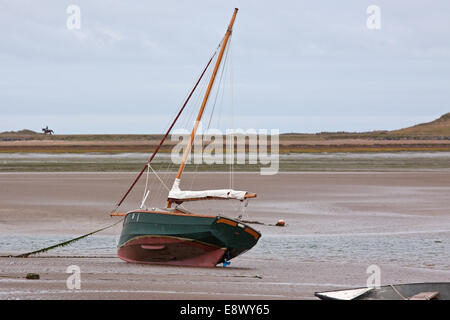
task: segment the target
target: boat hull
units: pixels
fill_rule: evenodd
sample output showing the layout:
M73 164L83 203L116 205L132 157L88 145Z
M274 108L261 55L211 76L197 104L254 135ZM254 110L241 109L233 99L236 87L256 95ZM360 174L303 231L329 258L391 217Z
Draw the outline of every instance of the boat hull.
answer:
M220 248L184 238L180 238L159 236L140 236L130 240L118 249L118 256L123 260L133 263L148 263L174 265L192 265L206 267L214 267L223 257L226 251L224 248Z
M259 239L260 233L246 225L232 219L214 216L154 211L134 211L128 213L125 218L123 228L118 247L118 257L128 262L135 263L147 263L186 266L214 267L219 263L232 259L253 247Z
M430 299L443 300L450 300L450 282L443 282L441 283L419 283L399 284L382 286L378 288L360 288L322 292L316 292L315 296L323 300L426 300Z

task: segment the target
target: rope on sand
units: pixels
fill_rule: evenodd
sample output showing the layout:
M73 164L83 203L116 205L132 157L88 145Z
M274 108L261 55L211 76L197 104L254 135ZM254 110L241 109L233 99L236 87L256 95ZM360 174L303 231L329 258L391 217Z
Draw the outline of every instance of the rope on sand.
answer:
M30 256L30 255L34 255L40 253L46 252L53 249L66 246L75 242L82 239L94 234L112 227L116 225L124 219L125 218L123 218L110 225L97 230L89 233L70 240L62 242L58 244L50 246L45 248L30 252L14 256L12 257L21 258L26 258Z

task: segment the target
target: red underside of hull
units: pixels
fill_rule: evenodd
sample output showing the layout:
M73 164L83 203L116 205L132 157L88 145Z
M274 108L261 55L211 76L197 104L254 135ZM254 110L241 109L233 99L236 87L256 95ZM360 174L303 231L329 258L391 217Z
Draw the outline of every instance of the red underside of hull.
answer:
M157 236L141 236L126 242L123 246L118 249L118 257L123 260L133 263L147 263L180 266L188 266L215 267L222 259L225 253L225 249L194 241L188 239Z

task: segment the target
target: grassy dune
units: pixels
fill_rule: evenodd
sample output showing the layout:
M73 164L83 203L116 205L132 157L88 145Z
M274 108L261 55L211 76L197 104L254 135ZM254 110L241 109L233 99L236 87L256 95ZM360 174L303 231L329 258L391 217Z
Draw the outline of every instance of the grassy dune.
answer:
M395 137L408 137L412 138L417 137L433 137L437 139L441 138L446 139L450 139L450 113L447 113L432 122L420 124L410 127L398 130L391 131L390 134Z
M279 149L281 154L292 153L377 152L420 151L450 151L450 112L433 121L398 130L388 131L356 132L325 132L313 134L289 133L280 135L280 142ZM36 153L90 153L97 152L104 153L151 152L158 144L162 136L161 134L145 135L132 135L128 134L118 135L109 135L105 134L97 135L46 135L28 130L22 130L15 132L6 132L0 133L0 153L17 153L21 152ZM175 144L170 137L159 152L170 152Z

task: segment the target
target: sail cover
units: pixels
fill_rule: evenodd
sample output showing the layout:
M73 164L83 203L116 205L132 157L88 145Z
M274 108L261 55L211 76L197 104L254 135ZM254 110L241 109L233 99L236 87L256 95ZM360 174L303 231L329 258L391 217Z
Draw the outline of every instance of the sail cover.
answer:
M244 200L247 193L246 191L238 191L231 189L218 189L214 190L192 191L183 191L179 189L180 179L176 179L168 195L168 199L176 202L180 202L192 200L209 199L229 199Z

